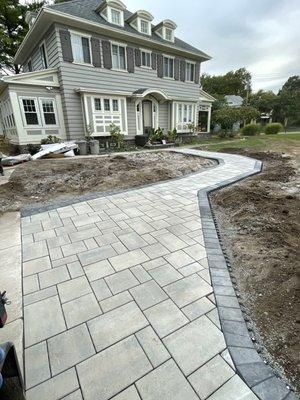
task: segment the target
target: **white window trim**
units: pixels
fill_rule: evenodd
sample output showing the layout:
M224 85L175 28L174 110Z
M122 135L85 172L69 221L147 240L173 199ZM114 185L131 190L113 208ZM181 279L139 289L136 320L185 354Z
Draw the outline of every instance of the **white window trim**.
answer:
M141 68L148 69L152 69L151 62L152 55L152 51L147 49L140 48L141 64ZM150 54L150 66L148 66L142 65L142 52Z
M175 78L175 69L174 71L175 67L175 58L174 56L166 55L168 54L163 54L163 79L174 80ZM164 75L164 58L173 59L173 77L165 76Z
M111 71L126 72L128 73L127 66L127 45L123 43L112 41L110 41L111 45L111 55L113 61L113 58L113 51L112 46L115 45L119 46L120 47L124 47L125 49L125 69L120 69L112 67ZM113 62L112 60L112 64Z
M138 20L138 28L139 32L143 34L148 35L150 36L151 34L151 22L146 19L139 17ZM142 29L142 21L147 23L148 24L148 28L147 32L143 32Z
M108 22L109 22L114 25L119 26L124 26L124 11L118 9L110 6L108 8ZM120 13L120 22L119 24L115 22L112 21L112 10L116 11Z
M196 62L188 60L185 60L186 62L185 78L185 81L188 83L195 83L195 79L196 67ZM187 64L193 64L194 66L194 79L192 80L188 80L187 77Z
M27 128L43 128L42 122L41 119L41 114L39 106L39 102L37 97L29 96L20 96L19 98L19 102L22 115L23 122L23 126ZM34 100L36 111L38 122L38 124L37 125L33 125L27 124L26 118L26 114L23 105L23 99L30 100Z
M163 29L163 37L166 41L174 43L174 30L170 28L164 26ZM172 32L172 36L171 40L169 39L167 39L166 32L167 28L168 29Z
M90 58L91 62L89 63L76 61L72 60L74 61L72 63L77 65L81 65L94 67L94 65L92 63L92 59L91 42L91 38L92 36L88 34L73 30L69 30L70 36L75 35L89 39L89 48ZM72 39L71 41L71 48L72 46ZM72 51L73 53L73 49L72 47Z
M188 132L188 123L192 123L196 125L197 115L197 110L196 108L197 104L195 103L183 101L175 101L177 102L173 102L173 127L177 129L179 133L180 132ZM183 122L183 112L185 104L187 106L192 106L192 121L189 121ZM182 119L180 122L178 118L179 116L179 108L180 104L182 107ZM188 108L187 110L187 118L188 116ZM176 114L176 118L175 120L175 116ZM183 129L181 128L184 127Z
M40 97L38 98L39 102L40 110L42 121L43 127L48 128L59 128L59 122L57 106L55 98L45 97ZM49 100L53 102L54 113L55 115L56 124L51 125L45 123L44 113L42 103L43 100Z
M112 114L110 113L116 114L120 114L121 112L121 106L120 99L122 98L116 97L112 97L103 95L99 96L95 95L92 99L93 99L92 104L93 108L93 112L97 114ZM110 104L110 110L108 111L104 109L104 99L108 99ZM101 110L96 110L95 105L95 99L100 99L101 103ZM113 108L113 100L117 100L118 102L118 111L114 111Z
M41 58L43 66L43 69L48 69L49 67L49 61L48 57L46 43L44 39L40 44L39 47L39 51ZM44 47L45 53L45 57L47 66L44 65L44 61L41 48L42 48L43 45Z

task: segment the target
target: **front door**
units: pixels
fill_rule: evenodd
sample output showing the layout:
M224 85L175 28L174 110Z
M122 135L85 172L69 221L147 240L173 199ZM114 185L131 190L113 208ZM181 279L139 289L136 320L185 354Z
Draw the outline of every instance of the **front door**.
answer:
M152 102L148 100L144 100L142 104L143 104L143 133L145 134L149 134L153 126L152 123Z

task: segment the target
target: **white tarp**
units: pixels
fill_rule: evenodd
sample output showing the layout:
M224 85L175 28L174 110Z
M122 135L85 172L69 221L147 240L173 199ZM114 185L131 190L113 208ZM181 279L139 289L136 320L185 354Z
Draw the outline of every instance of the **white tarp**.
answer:
M7 156L3 154L2 155L3 159L2 157L1 164L4 166L11 166L28 161L30 161L32 158L33 157L29 154L22 154L14 156Z
M32 156L32 160L35 160L46 156L50 154L55 154L70 153L66 155L71 157L70 151L74 151L73 150L78 148L77 144L74 142L60 142L62 143L58 143L41 145L41 148L39 152Z

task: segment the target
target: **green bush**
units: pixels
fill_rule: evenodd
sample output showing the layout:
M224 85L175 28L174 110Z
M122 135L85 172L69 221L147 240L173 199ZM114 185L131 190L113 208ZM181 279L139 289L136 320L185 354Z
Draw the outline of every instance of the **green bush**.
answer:
M124 134L121 133L120 127L112 123L112 124L109 125L109 131L112 139L116 144L118 148L122 148L124 145Z
M252 136L256 135L260 133L261 128L259 124L246 124L242 129L241 131L243 135L248 136Z
M282 124L278 123L270 123L266 125L265 130L265 134L275 134L279 133L279 132L284 130Z

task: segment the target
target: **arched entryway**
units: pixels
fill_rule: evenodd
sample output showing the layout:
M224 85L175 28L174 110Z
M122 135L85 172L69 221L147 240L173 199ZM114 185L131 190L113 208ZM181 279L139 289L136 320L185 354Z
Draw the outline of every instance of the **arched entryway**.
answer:
M159 107L158 102L155 98L151 96L146 96L148 97L144 99L140 99L136 100L135 104L136 114L136 118L137 134L141 135L150 133L152 129L158 129Z

